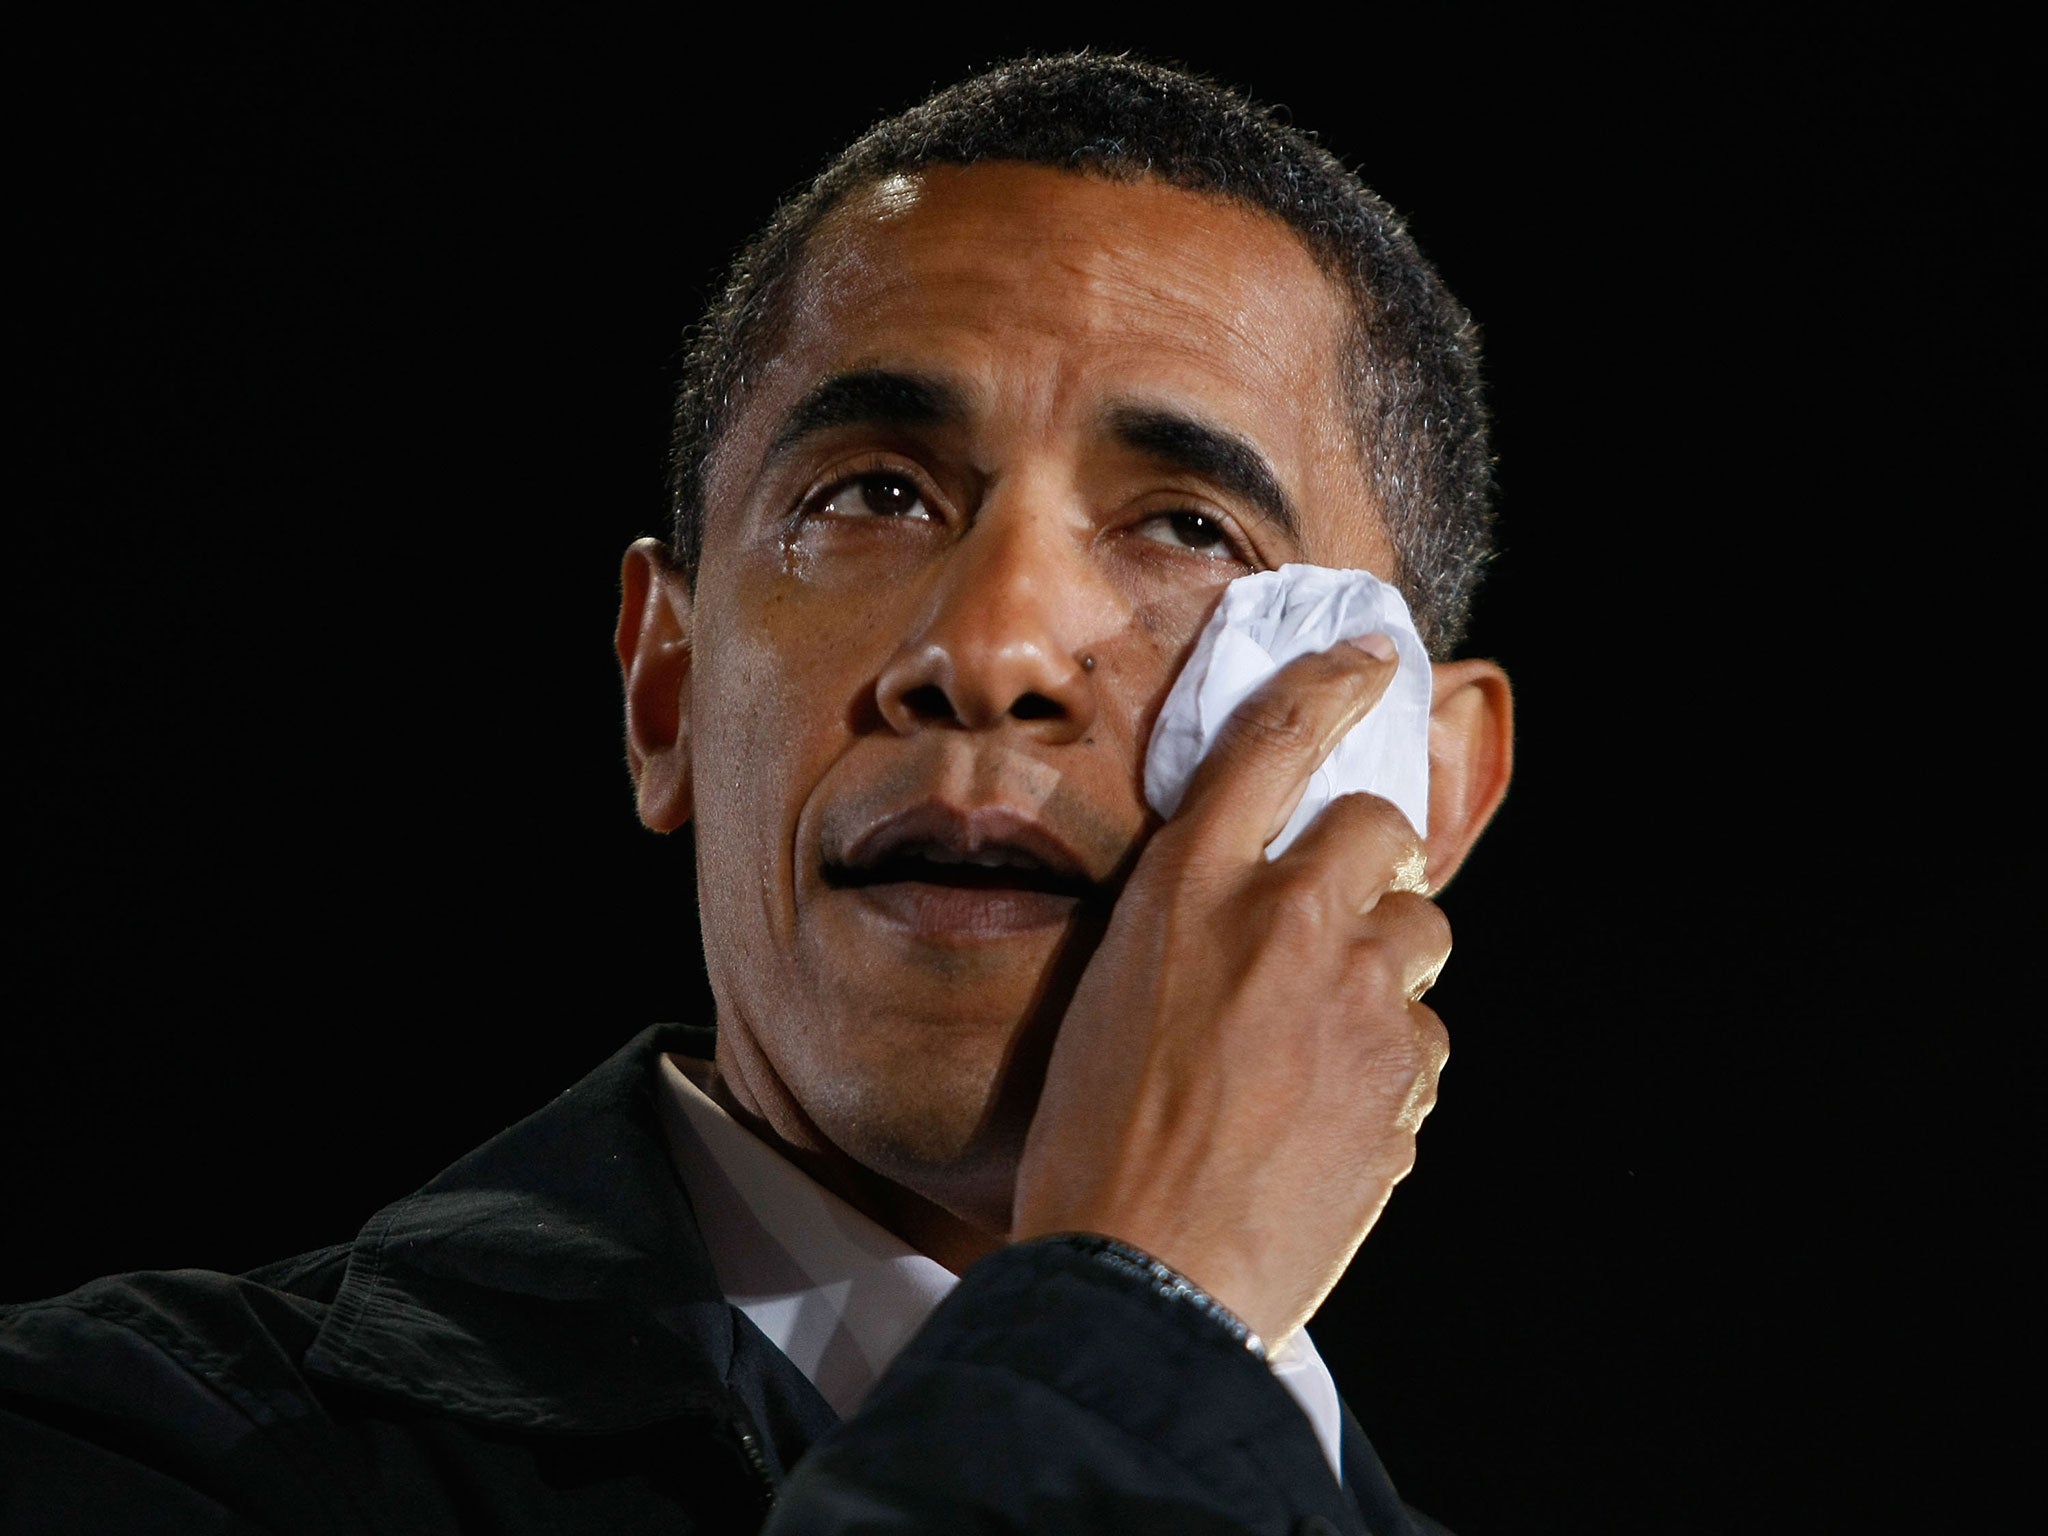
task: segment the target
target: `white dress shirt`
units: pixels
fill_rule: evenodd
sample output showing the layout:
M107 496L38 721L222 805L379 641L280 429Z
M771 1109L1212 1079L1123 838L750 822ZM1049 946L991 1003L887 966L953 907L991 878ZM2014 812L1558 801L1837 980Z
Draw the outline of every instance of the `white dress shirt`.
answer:
M688 1077L673 1057L663 1057L662 1113L677 1172L695 1210L722 1292L790 1359L842 1417L851 1417L888 1365L958 1281L956 1275L907 1245L814 1180L732 1118ZM1274 1354L1270 1368L1306 1412L1333 1469L1341 1475L1341 1410L1333 1378L1303 1329Z

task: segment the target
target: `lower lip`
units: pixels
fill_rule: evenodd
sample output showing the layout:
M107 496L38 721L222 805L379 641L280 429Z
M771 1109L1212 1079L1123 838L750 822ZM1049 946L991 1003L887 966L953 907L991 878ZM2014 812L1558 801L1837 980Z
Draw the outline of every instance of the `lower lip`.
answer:
M849 893L866 908L892 925L923 938L937 940L968 940L1009 937L1067 925L1079 904L1077 897L1023 889L967 888L920 882L892 882L858 888Z

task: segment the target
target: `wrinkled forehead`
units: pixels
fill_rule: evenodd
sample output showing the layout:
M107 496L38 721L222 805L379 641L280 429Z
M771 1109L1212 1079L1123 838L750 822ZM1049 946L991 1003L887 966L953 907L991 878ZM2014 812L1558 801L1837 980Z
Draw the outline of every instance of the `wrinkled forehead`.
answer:
M1149 177L1119 178L1010 162L937 167L890 175L848 196L821 221L801 264L790 314L842 326L859 325L874 302L914 291L919 303L977 299L1001 289L1017 308L996 319L1048 321L1063 340L1082 343L1099 331L1204 353L1221 344L1233 362L1296 378L1336 369L1352 312L1345 292L1322 272L1295 232L1270 214L1225 197L1189 191Z
M1369 565L1358 536L1378 526L1346 387L1353 313L1346 290L1324 273L1294 230L1261 209L1147 178L1127 180L1006 162L890 175L848 196L819 223L787 291L775 344L729 440L735 468L752 458L747 442L783 404L835 373L859 369L936 370L1007 429L1052 435L1131 403L1185 411L1256 444L1304 503L1332 509L1304 558Z

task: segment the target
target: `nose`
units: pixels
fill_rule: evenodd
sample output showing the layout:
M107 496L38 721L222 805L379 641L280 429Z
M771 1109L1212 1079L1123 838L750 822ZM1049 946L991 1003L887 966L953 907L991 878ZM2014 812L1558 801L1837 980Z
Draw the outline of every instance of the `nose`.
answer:
M1068 548L1068 533L1002 517L989 508L944 556L945 565L919 621L885 667L876 684L879 711L892 729L903 735L934 726L986 731L1009 722L1051 745L1079 738L1093 726L1096 713L1095 660L1075 649L1090 634L1107 633L1096 611L1103 597L1081 551Z

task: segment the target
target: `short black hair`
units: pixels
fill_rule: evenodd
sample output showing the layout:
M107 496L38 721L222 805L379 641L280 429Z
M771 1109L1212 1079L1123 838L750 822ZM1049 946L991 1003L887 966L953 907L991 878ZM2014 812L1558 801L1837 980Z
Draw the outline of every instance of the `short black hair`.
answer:
M685 345L669 463L674 551L693 580L702 547L706 464L779 336L807 244L830 212L855 193L889 176L933 165L1021 162L1125 181L1151 177L1184 189L1237 200L1289 224L1318 264L1350 297L1354 319L1346 357L1346 386L1366 471L1385 515L1397 562L1395 576L1431 655L1447 656L1463 636L1475 584L1492 548L1492 473L1475 326L1415 245L1397 214L1318 142L1232 91L1187 72L1137 60L1084 53L1018 60L976 75L877 125L829 163L809 186L790 197L732 262L722 292Z

